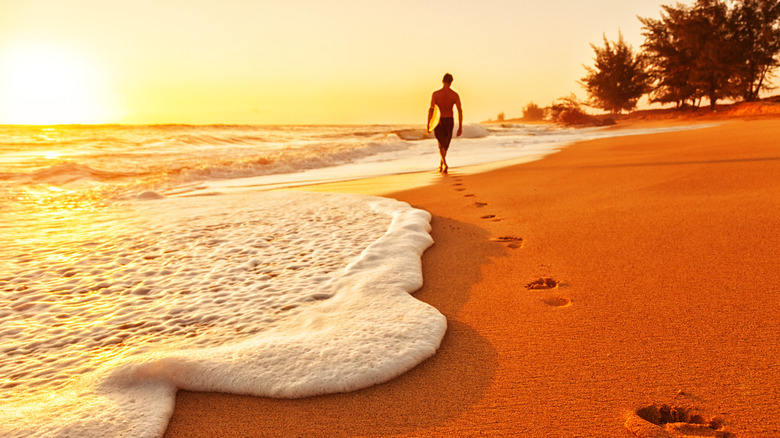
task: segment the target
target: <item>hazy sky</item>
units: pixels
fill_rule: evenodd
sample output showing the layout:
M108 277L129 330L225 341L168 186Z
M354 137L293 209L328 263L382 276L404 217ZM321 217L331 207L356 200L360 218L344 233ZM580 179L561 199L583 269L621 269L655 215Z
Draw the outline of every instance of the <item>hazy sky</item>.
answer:
M585 75L583 64L592 64L593 52L589 43L601 44L603 34L616 41L619 29L636 49L642 41L637 15L658 18L663 0L556 0L534 1L502 0L459 1L281 0L0 0L0 123L168 123L424 123L431 92L440 86L445 71L454 74L453 88L461 94L466 122L478 122L505 112L508 117L521 116L523 106L532 101L543 107L573 91L581 99L587 97L577 81Z

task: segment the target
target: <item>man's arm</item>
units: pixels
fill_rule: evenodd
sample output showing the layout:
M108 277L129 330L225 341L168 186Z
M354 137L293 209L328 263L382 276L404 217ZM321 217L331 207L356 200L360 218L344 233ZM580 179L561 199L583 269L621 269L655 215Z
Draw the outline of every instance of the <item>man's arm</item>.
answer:
M456 105L458 112L458 125L457 136L461 136L462 132L462 128L463 114L461 103L459 95L456 94Z
M433 117L435 104L435 99L434 95L432 95L430 104L428 112L426 127L427 132L431 132L430 126L432 117Z

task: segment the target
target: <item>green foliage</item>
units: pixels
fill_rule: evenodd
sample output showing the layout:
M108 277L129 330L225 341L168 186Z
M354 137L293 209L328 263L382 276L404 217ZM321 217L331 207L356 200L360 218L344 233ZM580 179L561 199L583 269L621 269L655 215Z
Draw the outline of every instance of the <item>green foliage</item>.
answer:
M651 74L656 81L656 86L651 100L661 102L674 102L681 107L687 100L695 104L702 97L707 97L713 107L720 98L731 97L730 80L734 71L735 49L730 33L729 10L723 0L699 0L691 7L679 4L675 6L664 6L661 20L640 19L644 26L645 43L643 47L651 65Z
M545 110L533 102L528 103L523 109L523 119L525 120L532 121L543 120L545 115Z
M692 55L683 49L677 42L675 37L677 25L684 12L667 6L663 6L665 13L660 20L645 18L639 18L643 25L643 34L645 41L642 47L648 63L648 72L654 82L650 98L650 102L669 103L676 103L679 108L688 100L696 100L696 88L690 81L693 68Z
M592 117L586 114L581 108L581 106L573 92L570 96L559 98L550 106L550 112L551 120L555 122L567 125L586 124L592 120Z
M653 80L651 102L676 103L679 108L688 103L698 106L698 102L705 96L713 108L719 99L735 97L741 97L746 100L755 100L761 91L768 89L768 78L774 68L779 65L777 57L780 52L780 0L734 0L729 3L723 0L698 0L691 6L679 4L672 6L662 6L661 19L639 18L643 25L644 43L642 47L649 64L648 72Z
M643 56L635 54L632 47L626 44L621 33L617 42L610 42L604 35L604 48L591 44L596 56L594 67L585 67L588 74L580 80L591 98L590 105L609 111L616 114L624 110L630 111L635 108L638 101L649 89L649 76L645 71L645 61Z
M740 96L747 101L757 100L760 92L770 89L768 77L772 70L779 65L778 56L780 52L780 0L738 0L734 7L731 21L735 51L737 55L734 85Z
M660 19L638 17L643 26L642 33L645 39L640 53L636 55L620 34L617 42L610 42L604 36L604 47L590 44L596 54L594 67L585 67L587 74L581 81L590 98L589 105L616 113L633 109L641 96L649 92L650 102L673 103L680 107L691 105L697 107L705 97L713 109L720 99L738 98L748 101L757 100L761 92L772 89L770 81L773 72L780 64L780 0L694 0L691 5L679 4L662 6ZM552 119L560 119L561 113L572 114L582 113L578 106L559 101L551 107Z

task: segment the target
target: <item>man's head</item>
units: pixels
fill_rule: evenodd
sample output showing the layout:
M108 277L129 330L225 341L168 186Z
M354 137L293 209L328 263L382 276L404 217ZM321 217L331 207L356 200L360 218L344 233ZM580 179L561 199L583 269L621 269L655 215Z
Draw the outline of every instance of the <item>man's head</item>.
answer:
M442 81L444 84L451 85L453 81L453 77L450 73L446 73L443 78Z

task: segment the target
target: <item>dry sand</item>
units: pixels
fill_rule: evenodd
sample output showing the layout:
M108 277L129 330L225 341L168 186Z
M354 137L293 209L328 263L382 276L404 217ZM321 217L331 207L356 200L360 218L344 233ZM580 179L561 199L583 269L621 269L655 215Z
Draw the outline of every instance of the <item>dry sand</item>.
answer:
M471 175L457 169L425 186L390 195L431 212L435 244L423 256L425 286L414 296L438 308L448 319L449 330L437 354L411 371L387 383L351 393L287 400L180 391L166 436L536 436L631 437L629 429L640 436L678 436L635 415L636 410L658 403L677 408L666 421L683 420L692 424L676 424L677 431L714 436L780 436L780 204L780 119L726 122L714 128L583 142L539 161ZM423 176L403 175L376 185L371 180L324 187L363 193ZM556 280L534 290L525 287L540 278ZM661 418L661 410L646 409L643 416ZM695 406L700 416L686 410Z

